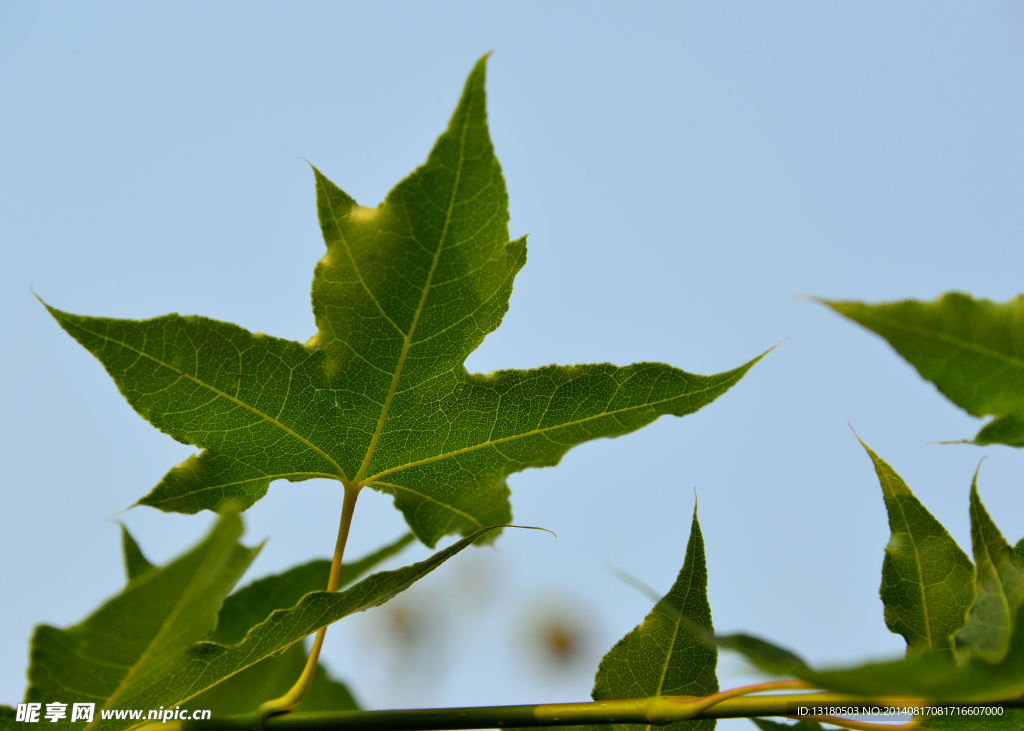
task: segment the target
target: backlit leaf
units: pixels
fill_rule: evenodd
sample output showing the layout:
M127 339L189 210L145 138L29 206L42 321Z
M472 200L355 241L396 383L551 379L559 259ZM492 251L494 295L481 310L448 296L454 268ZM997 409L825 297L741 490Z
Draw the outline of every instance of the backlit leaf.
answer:
M308 657L302 643L294 643L282 655L269 657L216 685L180 706L185 709L201 709L211 711L211 718L251 713L266 700L279 697L291 688L304 669ZM331 678L321 663L315 672L313 681L307 696L295 710L304 712L311 711L338 711L359 710L358 705L345 685Z
M303 650L288 650L303 638L345 616L383 604L497 526L483 528L421 562L397 570L375 573L342 592L308 592L292 605L267 612L267 603L253 616L228 607L228 623L267 614L264 619L241 634L244 639L232 646L205 640L213 632L217 609L258 549L246 549L235 542L242 530L237 513L225 514L202 545L165 567L155 568L130 581L126 589L81 624L66 630L39 627L33 640L26 702L96 703L96 715L89 728L117 731L140 724L129 718L102 719L101 709L112 710L173 708L272 656L272 663L253 677L265 687L277 687ZM309 704L319 710L347 702L345 687L323 676ZM282 589L270 604L281 604L281 597L295 594L299 575L309 578L309 563L281 581ZM217 703L226 702L224 694L213 694ZM81 721L74 726L81 730L87 725ZM227 634L239 635L237 626ZM1 724L9 714L0 712ZM252 597L244 588L239 595Z
M320 590L327 585L331 564L330 560L318 560L301 565L283 573L257 580L227 597L219 614L217 628L210 641L223 645L232 645L242 641L250 629L265 620L275 609L286 609L298 603L305 594ZM304 668L306 655L301 643L294 643L282 655L268 657L198 695L182 707L193 709L209 709L215 716L230 715L252 712L261 702L283 695L293 684ZM298 710L308 711L357 710L356 704L347 688L341 683L330 678L323 667L318 667L310 691ZM355 562L343 564L339 578L339 588L344 588L383 561L398 553L414 539L410 534Z
M956 640L961 649L990 663L998 663L1007 652L1013 627L1012 623L1018 609L1024 602L1024 563L1005 540L985 509L977 493L977 471L972 482L970 501L972 544L976 567L976 594L966 626L957 633Z
M711 612L707 597L707 574L703 540L695 507L683 566L670 590L655 606L642 623L620 640L604 657L599 666L592 695L594 701L642 698L658 696L705 696L719 691L716 673L717 651L698 630L713 632ZM678 722L662 728L683 728L708 731L714 728L716 722L712 719L692 722ZM615 728L631 731L643 729L640 725L621 724Z
M707 593L707 575L704 545L695 506L684 563L669 593L660 599L642 623L625 635L602 659L597 672L592 697L595 701L618 700L681 695L700 697L717 692L719 688L716 674L717 654ZM713 731L717 722L713 718L662 725L657 728L688 729L695 731ZM535 727L532 731L600 731L609 725ZM651 726L636 724L613 724L616 731L650 731Z
M507 310L514 277L526 261L525 238L509 240L506 187L486 129L483 58L472 71L447 131L438 140L426 163L395 187L377 208L362 207L314 168L318 213L327 250L313 274L312 301L318 332L304 344L249 332L237 326L194 316L169 315L144 321L83 317L48 308L61 326L100 360L134 410L176 440L204 450L172 469L140 503L175 512L215 511L229 499L250 506L266 493L270 481L326 478L390 493L416 535L430 546L445 534L510 522L507 476L524 468L556 465L568 449L582 441L627 434L666 414L680 416L697 411L733 386L757 360L713 377L696 376L663 364L549 366L469 375L462 364L498 324Z
M996 417L975 436L976 444L1000 443L1018 447L1024 446L1024 295L1000 305L958 293L950 293L932 302L910 301L873 305L856 302L823 302L829 307L880 335L926 379L934 383L945 396L972 415Z
M122 524L122 541L123 555L127 579L131 580L151 569L153 566L146 558L138 545L127 529Z
M241 643L229 646L213 642L201 642L190 648L185 661L166 677L161 685L131 699L131 707L142 708L171 707L284 649L319 629L353 613L379 606L404 590L497 526L488 526L466 537L421 562L392 571L379 572L370 576L344 591L334 592L318 591L306 594L291 608L274 610L264 621L251 628Z
M945 529L916 498L899 475L861 441L873 463L881 486L889 520L891 538L885 550L880 591L886 624L892 632L903 635L907 642L909 656L926 651L951 661L956 656L952 635L963 626L974 596L974 570L970 561Z
M797 677L824 689L869 696L896 695L919 697L944 702L992 702L1024 696L1024 602L1018 603L1010 613L1008 639L1002 640L1006 631L1002 611L991 608L992 598L985 598L972 613L972 623L994 616L998 632L990 633L972 629L967 637L981 649L998 647L1001 653L980 651L958 637L965 650L957 664L929 652L911 653L904 659L889 662L869 663L858 667L832 670L815 670L793 653L760 639L744 635L735 635L710 638L720 647L740 652L761 669L773 674ZM1022 563L1016 552L1010 553L998 530L988 517L973 487L972 492L972 539L977 555L990 554L991 567L980 566L979 575L987 587L986 592L1002 593L1008 605L1019 601L1019 568Z
M164 685L164 677L185 662L188 649L214 631L217 610L235 582L240 578L259 549L247 549L236 542L243 530L237 513L226 513L202 543L164 568L148 570L132 579L122 593L112 599L81 624L64 630L46 626L38 626L32 641L26 702L96 703L95 727L99 724L101 709L126 708L155 708L173 703L137 707L132 700Z
M225 645L235 644L242 641L249 629L262 622L276 609L285 609L293 606L306 594L324 589L327 585L331 566L331 560L319 559L293 568L285 572L260 579L234 592L226 598L218 616L217 628L210 640ZM401 551L413 539L409 534L358 561L343 564L340 570L338 588L343 589L380 563Z

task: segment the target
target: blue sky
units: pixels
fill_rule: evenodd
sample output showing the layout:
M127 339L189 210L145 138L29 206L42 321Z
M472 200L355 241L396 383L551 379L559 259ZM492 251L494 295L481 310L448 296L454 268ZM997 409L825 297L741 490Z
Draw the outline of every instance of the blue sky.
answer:
M446 124L471 65L487 51L490 131L509 186L512 236L530 233L528 263L516 281L509 314L467 365L476 371L557 363L663 361L699 374L728 370L786 339L732 391L696 415L572 450L559 467L512 476L514 520L558 533L518 532L431 576L402 612L366 614L330 629L325 662L370 707L586 700L599 656L645 616L651 603L608 572L609 563L665 592L682 563L695 489L708 553L711 608L719 631L743 630L775 640L817 662L840 663L900 653L903 640L886 630L877 593L888 524L874 472L849 427L896 469L966 549L968 488L982 455L981 496L1010 540L1024 536L1023 454L1012 449L932 445L973 435L981 424L944 400L882 341L803 297L868 300L929 299L954 289L1001 302L1021 292L1024 179L1024 14L1015 3L752 3L496 2L75 4L7 2L0 9L0 219L4 421L0 424L7 517L0 541L0 585L6 586L0 638L0 702L20 700L33 624L73 625L122 585L116 519L128 525L153 560L166 561L199 537L210 519L125 509L193 450L157 432L132 412L97 362L62 332L28 290L73 313L133 318L193 312L302 342L314 332L308 296L312 269L322 250L307 159L360 202L372 206L423 159ZM280 483L246 516L250 543L269 537L252 577L331 553L341 497L335 484ZM581 661L559 672L530 663L528 629L545 612L581 629ZM349 551L358 556L403 533L403 523L387 498L371 494L360 502ZM748 678L736 660L722 657L723 685Z

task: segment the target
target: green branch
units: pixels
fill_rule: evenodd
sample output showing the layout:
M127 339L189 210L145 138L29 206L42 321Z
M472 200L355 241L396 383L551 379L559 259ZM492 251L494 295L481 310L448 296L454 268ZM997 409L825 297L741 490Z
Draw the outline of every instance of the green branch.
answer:
M502 728L623 724L662 725L686 720L780 716L796 717L798 707L879 705L893 707L926 706L922 699L892 696L868 697L832 692L812 692L736 697L726 698L709 707L708 698L664 697L580 703L425 709L312 713L284 713L267 718L262 725L263 731L299 731L357 729L372 731ZM261 727L257 713L242 716L224 717L201 721L185 721L161 726L164 731L258 731ZM996 705L1008 707L1024 707L1024 698L994 704L951 704L956 705ZM826 722L841 724L845 719L830 719ZM859 729L876 725L857 723Z

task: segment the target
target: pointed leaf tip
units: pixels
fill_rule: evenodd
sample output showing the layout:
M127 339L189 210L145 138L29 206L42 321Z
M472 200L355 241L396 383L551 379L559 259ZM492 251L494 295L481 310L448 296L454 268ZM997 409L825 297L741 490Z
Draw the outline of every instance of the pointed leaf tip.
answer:
M704 696L719 691L716 671L717 649L705 640L705 634L713 632L710 606L707 599L707 575L703 540L697 518L695 505L683 566L669 592L659 600L643 622L624 637L602 659L596 677L592 696L595 701L675 695ZM713 719L687 723L687 728L711 730L715 727Z
M908 656L928 652L952 661L956 656L952 635L964 625L967 611L974 597L973 565L946 530L913 494L899 475L883 460L861 441L875 468L888 514L891 536L885 549L880 590L886 625L894 633L902 635L908 643Z
M259 551L237 543L243 529L238 514L222 516L196 547L164 567L153 567L135 576L122 591L80 624L63 630L45 626L38 627L31 646L27 702L50 701L96 703L96 722L103 728L114 729L131 727L132 720L100 722L98 709L108 709L157 707L141 701L153 687L162 687L168 672L184 662L190 647L207 637L213 629L221 602Z
M976 594L968 615L967 623L956 635L957 647L967 657L976 657L993 664L1002 661L1009 650L1018 612L1024 601L1024 563L1004 538L982 503L977 486L979 466L971 485L970 504L972 548L976 566L975 590Z
M1024 359L1020 358L1019 343L1024 341L1024 294L1001 305L954 291L930 302L908 301L877 304L822 300L823 304L882 337L927 380L952 402L975 416L994 416L993 420L979 431L974 440L976 444L998 443L1024 448Z
M122 545L123 555L127 579L129 581L145 573L155 567L148 560L143 553L135 540L128 530L123 524L119 524L121 529L122 537Z

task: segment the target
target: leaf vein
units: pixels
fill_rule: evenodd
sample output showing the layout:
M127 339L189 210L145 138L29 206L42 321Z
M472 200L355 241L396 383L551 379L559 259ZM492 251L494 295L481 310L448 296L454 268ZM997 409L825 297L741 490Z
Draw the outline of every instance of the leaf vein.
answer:
M465 160L465 143L471 114L467 112L460 136L459 164L455 173L456 177L445 216L445 220L421 294L409 330L405 335L403 346L378 422L364 458L355 477L355 481L359 482L369 464L378 442L406 360L411 346L415 331L422 313L441 254L445 247L445 243L461 181L462 167Z
M620 414L656 406L660 404L685 398L707 392L711 388L704 388L635 406L627 407L610 412L605 412L577 420L535 429L530 431L480 443L435 456L418 460L384 470L366 479L367 483L377 481L380 477L414 467L442 460L499 444L538 435L544 435L548 432L582 425L588 422L607 417L616 417Z
M468 513L411 488L392 483L388 483L377 480L372 480L365 483L369 486L377 485L389 488L407 491L424 499L460 515L471 521L477 526L482 528L483 524L478 520Z
M211 391L262 418L285 433L306 445L322 456L337 470L342 482L347 483L348 479L340 465L329 455L319 447L281 422L260 411L255 407L188 374L182 374L180 370L165 362L149 354L132 347L126 343L118 341L106 335L94 332L77 323L76 326L96 337L132 351L177 374L192 381L198 385Z
M389 316L366 283L362 275L351 249L337 215L331 202L329 196L325 196L329 208L337 231L339 232L339 238L345 249L360 284L380 313L382 317L390 323L401 335L405 335L404 331L395 323L393 319Z
M873 319L883 322L894 329L907 331L919 335L950 344L1002 361L1016 368L1024 369L1024 361L1018 358L967 340L919 326L908 323L904 323L884 317L874 315Z

